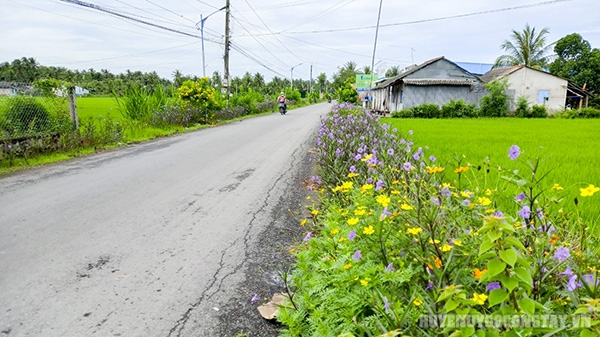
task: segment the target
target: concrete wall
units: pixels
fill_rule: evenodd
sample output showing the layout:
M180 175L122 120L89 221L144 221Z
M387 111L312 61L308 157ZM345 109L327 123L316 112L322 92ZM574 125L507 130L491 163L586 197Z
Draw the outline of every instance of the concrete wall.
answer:
M444 86L440 85L422 86L417 86L411 85L405 87L403 94L403 108L407 109L426 103L434 103L440 106L448 103L452 100L462 100L470 104L476 104L478 107L479 100L486 92L482 90L475 91L472 86Z
M568 81L552 75L538 70L523 68L507 76L510 92L514 91L514 100L511 105L514 106L519 97L524 96L527 98L530 105L543 105L547 107L548 112L555 112L562 111L565 106ZM539 102L538 98L541 91L548 91L548 101Z

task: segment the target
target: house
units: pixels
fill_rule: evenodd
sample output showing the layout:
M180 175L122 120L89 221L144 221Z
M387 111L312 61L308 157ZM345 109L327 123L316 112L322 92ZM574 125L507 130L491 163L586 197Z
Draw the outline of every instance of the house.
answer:
M0 82L0 96L6 96L10 97L17 96L18 94L19 85L15 83L7 82Z
M508 93L511 98L511 110L514 110L517 100L521 97L525 97L531 105L538 105L545 106L549 113L561 111L570 105L574 107L587 107L588 95L584 90L566 79L541 70L522 65L493 69L480 78L487 83L494 81L506 79L508 83Z
M398 75L377 83L373 96L373 110L386 112L403 110L426 103L434 103L441 106L453 100L462 100L467 103L478 104L480 98L487 94L484 84L478 77L462 68L455 63L442 56L427 61L419 65L411 66Z
M488 63L484 63L462 62L455 62L455 64L469 72L474 75L481 76L485 74L491 70L493 68L494 64Z

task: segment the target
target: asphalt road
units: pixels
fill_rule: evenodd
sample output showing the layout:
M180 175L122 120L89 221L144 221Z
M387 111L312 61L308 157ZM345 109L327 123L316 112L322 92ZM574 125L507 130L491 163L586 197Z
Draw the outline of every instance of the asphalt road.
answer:
M291 180L294 171L304 160L321 115L327 111L329 104L321 104L291 111L285 116L274 114L120 149L0 178L0 336L214 336L222 309L243 280L248 254L257 243L257 236L273 223L274 209L290 185L298 182Z

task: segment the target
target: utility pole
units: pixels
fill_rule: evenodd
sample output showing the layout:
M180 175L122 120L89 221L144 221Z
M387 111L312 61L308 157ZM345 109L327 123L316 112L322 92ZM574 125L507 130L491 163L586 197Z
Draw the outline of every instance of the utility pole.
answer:
M295 68L303 64L304 63L301 63L295 66L291 67L291 69L290 74L291 72L290 81L290 89L293 90L293 72L294 68Z
M311 63L310 70L310 79L309 88L309 92L312 92L312 86L313 78L312 73L313 75L313 66Z
M200 20L196 25L197 28L200 29L201 33L202 47L202 55L203 73L203 77L206 77L206 70L205 57L204 36L204 32L203 34L204 28L204 24L207 19L212 15L216 13L225 9L227 7L224 7L217 10L205 17L204 18L201 13Z
M227 101L229 101L230 93L230 84L229 61L230 39L230 0L226 0L226 4L225 8L226 10L225 33L225 41L224 64L224 86L226 87Z

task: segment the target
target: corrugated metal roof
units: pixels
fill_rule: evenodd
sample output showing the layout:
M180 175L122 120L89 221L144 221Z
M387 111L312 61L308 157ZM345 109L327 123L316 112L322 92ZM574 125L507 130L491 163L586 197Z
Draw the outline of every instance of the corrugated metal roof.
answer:
M411 68L396 76L377 84L375 88L377 89L384 88L403 79L405 77L429 65L442 59L444 59L444 55L436 58L428 60L421 64L417 66Z
M444 85L465 86L469 86L474 84L474 81L466 79L404 79L403 82L408 85L426 86L431 85Z
M514 66L499 68L495 68L491 70L487 73L480 77L481 80L486 83L490 82L494 80L503 78L520 69L524 67L523 65L517 65L519 66Z

